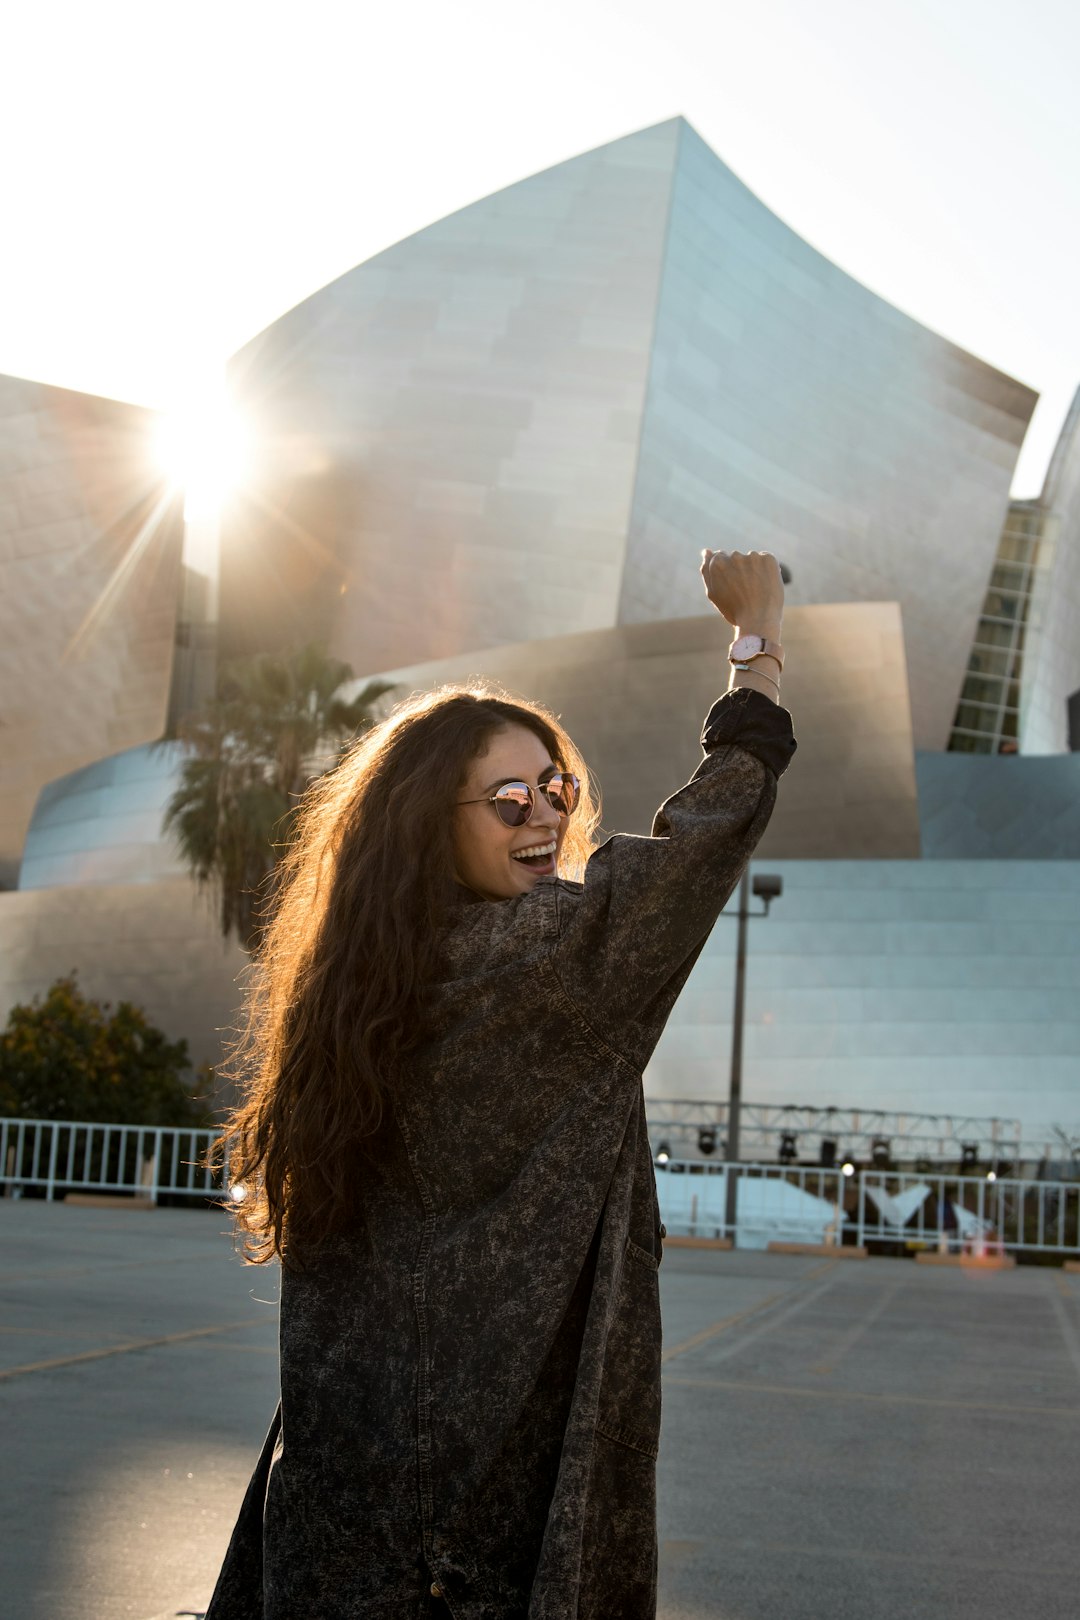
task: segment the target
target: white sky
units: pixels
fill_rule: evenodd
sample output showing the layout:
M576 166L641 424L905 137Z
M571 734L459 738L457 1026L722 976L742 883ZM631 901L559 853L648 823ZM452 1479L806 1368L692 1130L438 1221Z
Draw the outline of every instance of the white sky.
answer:
M0 254L0 371L150 404L167 405L215 374L230 353L293 304L389 244L479 197L593 146L680 113L770 208L842 268L933 329L1039 390L1042 396L1015 479L1015 494L1036 494L1080 370L1080 4L1070 0L560 0L525 5L508 0L350 0L183 0L29 0L5 18L0 78L4 250Z

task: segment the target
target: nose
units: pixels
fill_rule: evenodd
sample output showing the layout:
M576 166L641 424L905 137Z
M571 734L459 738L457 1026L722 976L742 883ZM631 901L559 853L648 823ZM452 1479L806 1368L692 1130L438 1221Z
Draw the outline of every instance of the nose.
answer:
M556 832L561 824L562 818L552 805L544 794L537 792L535 796L533 813L530 819L531 825Z

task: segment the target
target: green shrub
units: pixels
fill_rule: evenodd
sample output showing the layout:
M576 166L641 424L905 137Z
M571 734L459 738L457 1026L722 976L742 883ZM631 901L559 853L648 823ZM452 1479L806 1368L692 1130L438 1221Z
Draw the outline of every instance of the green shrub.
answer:
M93 1002L80 991L74 973L55 982L43 998L13 1008L0 1038L0 1116L162 1126L171 1125L201 1126L212 1123L207 1103L193 1094L195 1086L206 1093L206 1075L192 1076L187 1040L171 1041L135 1005L121 1000L113 1011L110 1003Z

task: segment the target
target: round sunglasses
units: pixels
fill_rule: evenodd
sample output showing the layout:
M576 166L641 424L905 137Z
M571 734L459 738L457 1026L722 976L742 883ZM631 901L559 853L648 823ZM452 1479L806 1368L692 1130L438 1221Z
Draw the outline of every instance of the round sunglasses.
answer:
M519 827L527 824L534 814L537 793L543 794L550 806L562 817L570 815L577 805L580 791L580 781L573 773L558 771L534 789L525 781L511 781L501 784L492 795L468 801L459 801L460 804L493 803L501 821L508 827Z

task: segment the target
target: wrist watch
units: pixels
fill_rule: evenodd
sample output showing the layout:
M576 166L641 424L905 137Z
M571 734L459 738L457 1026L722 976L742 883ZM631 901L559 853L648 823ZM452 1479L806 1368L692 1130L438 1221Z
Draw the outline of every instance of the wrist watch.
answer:
M746 663L757 657L768 656L776 660L782 671L784 658L782 646L776 642L756 634L747 634L740 637L731 644L728 651L728 659L731 664Z

